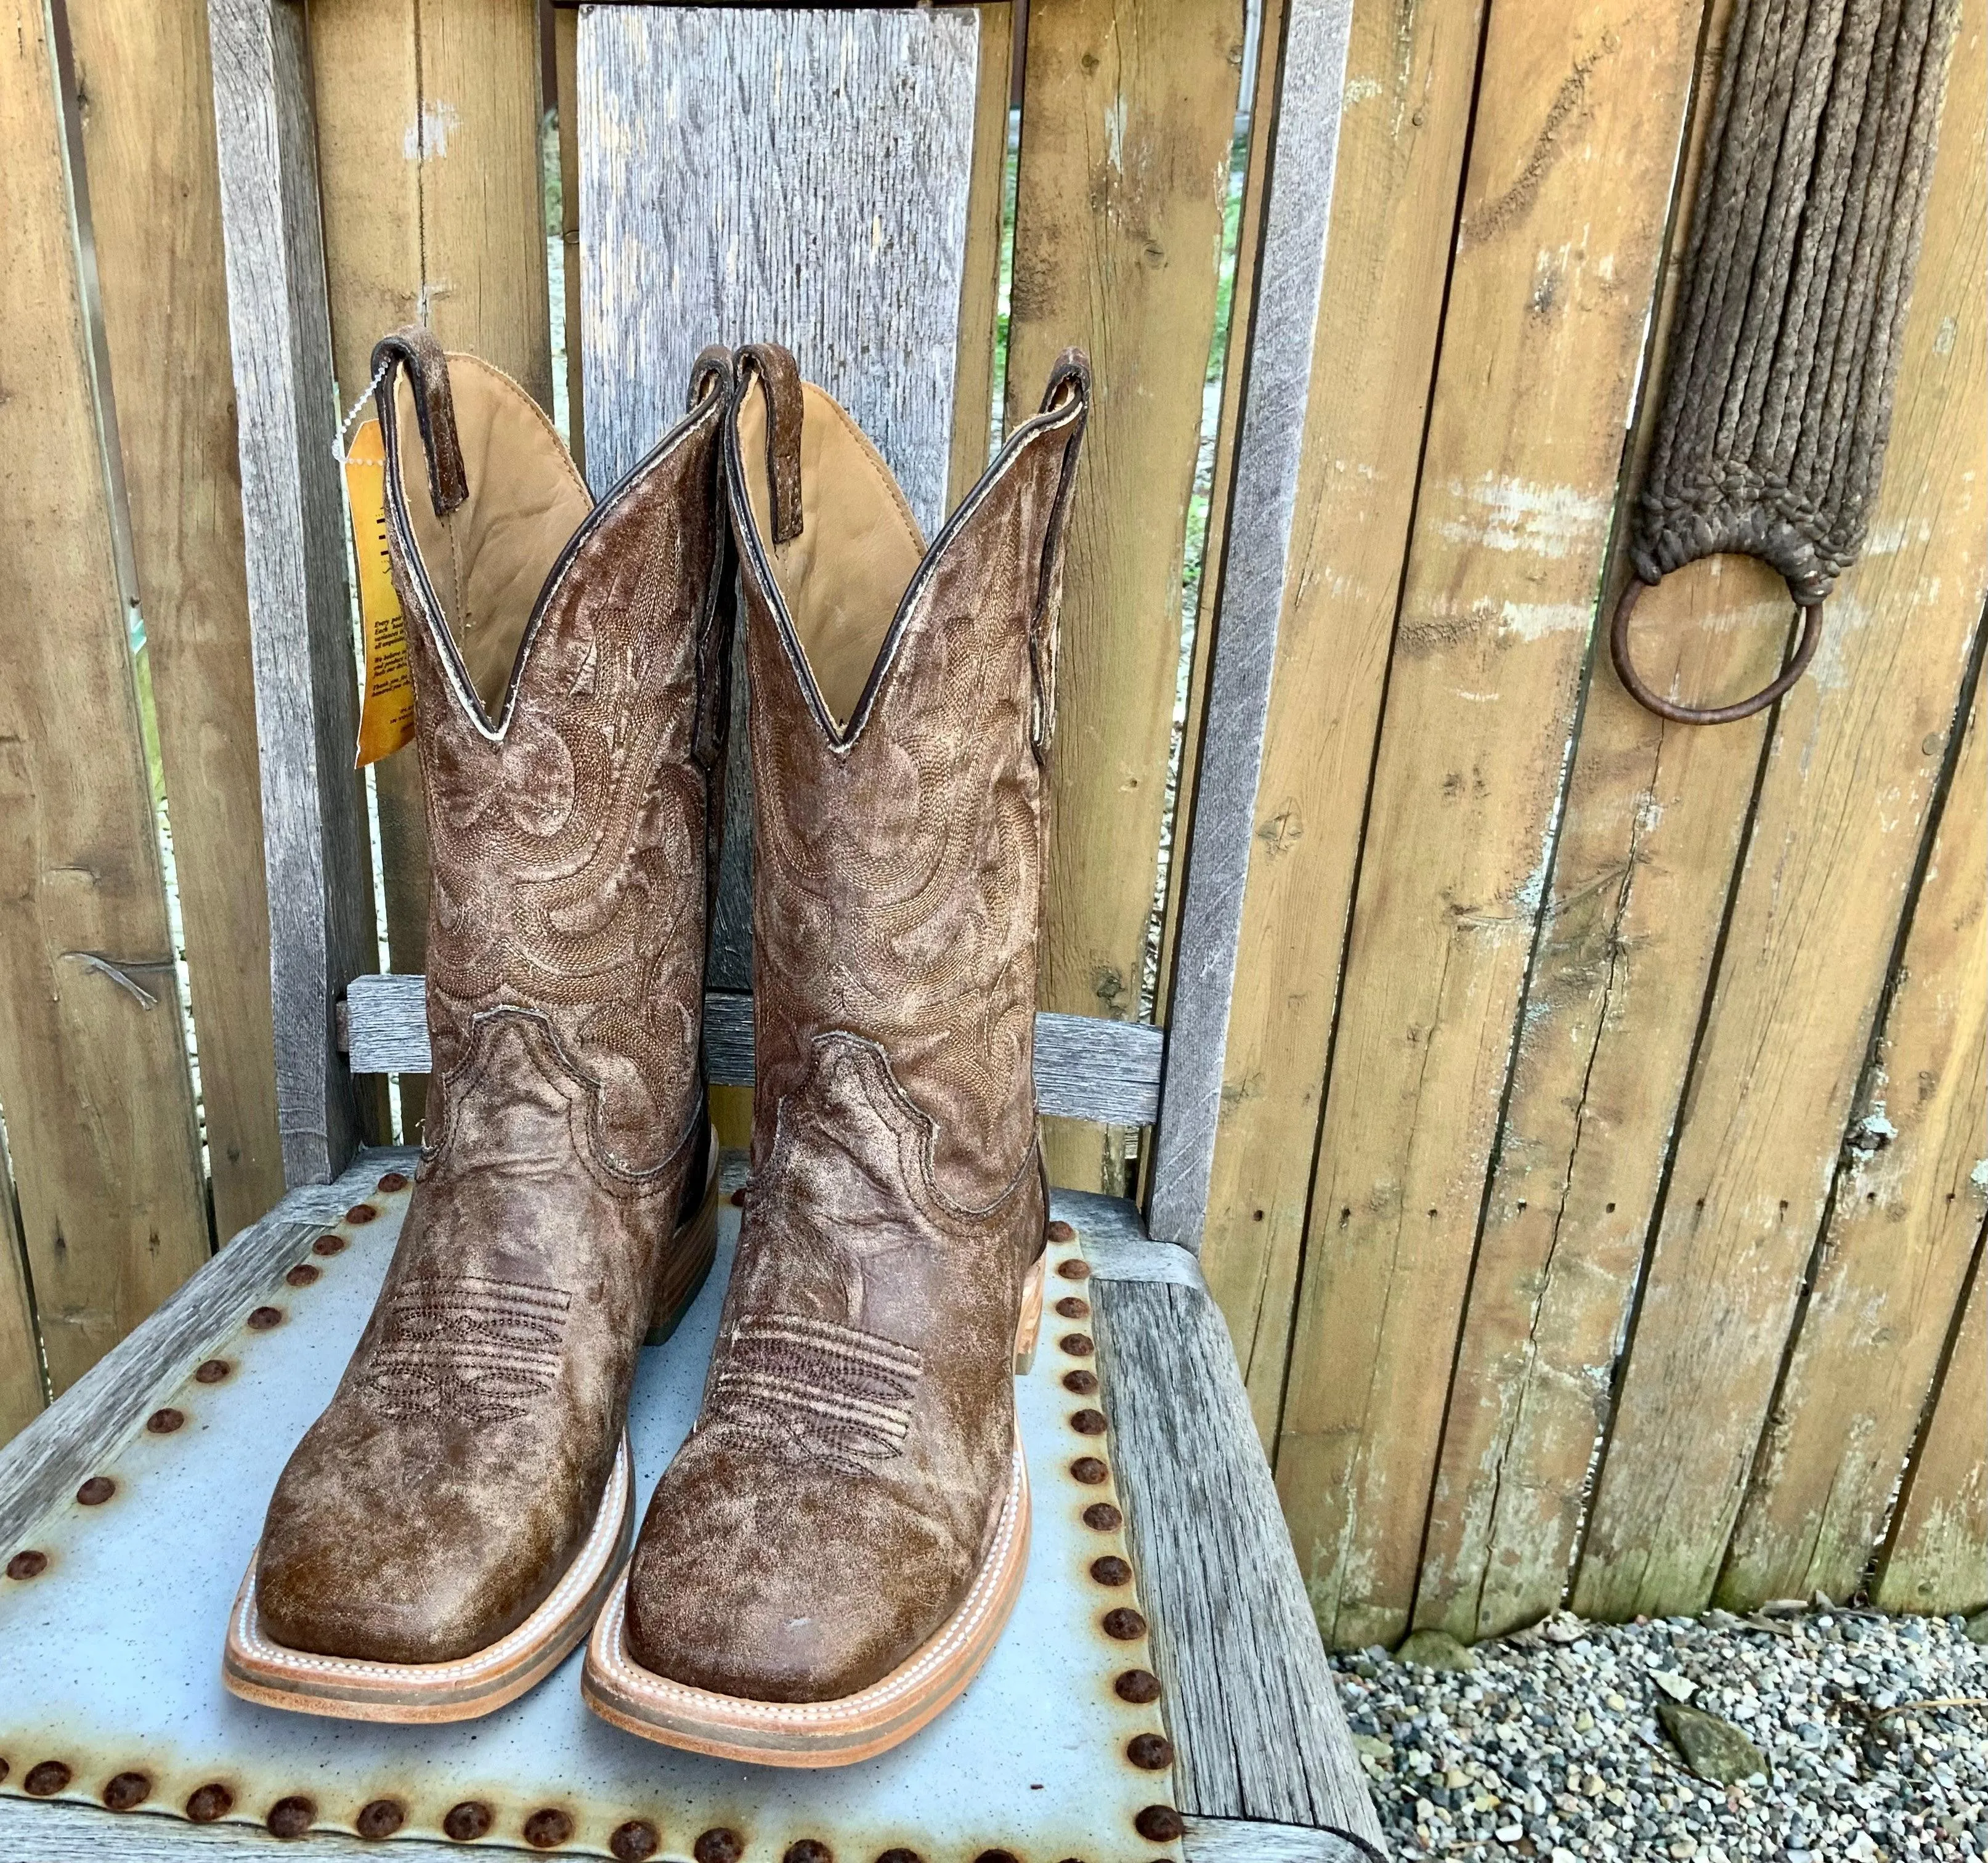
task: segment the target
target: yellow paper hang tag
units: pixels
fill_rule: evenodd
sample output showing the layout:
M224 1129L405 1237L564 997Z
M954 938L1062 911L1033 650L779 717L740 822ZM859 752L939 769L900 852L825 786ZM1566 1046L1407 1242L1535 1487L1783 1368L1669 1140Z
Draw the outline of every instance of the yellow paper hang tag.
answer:
M401 605L391 576L385 506L385 453L378 421L369 419L357 428L343 465L353 521L364 652L364 685L355 766L363 767L399 749L414 738L415 712L414 689Z

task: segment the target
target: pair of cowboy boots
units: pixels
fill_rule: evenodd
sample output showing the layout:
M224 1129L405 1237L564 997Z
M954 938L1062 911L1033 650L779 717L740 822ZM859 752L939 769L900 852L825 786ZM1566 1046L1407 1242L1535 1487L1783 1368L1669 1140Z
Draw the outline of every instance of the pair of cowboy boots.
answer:
M1047 1208L1031 1082L1036 955L1063 526L1088 393L1076 354L928 549L888 468L845 412L770 344L698 358L686 418L597 505L537 406L509 378L411 329L379 346L389 540L414 669L433 868L428 997L433 1071L424 1150L400 1242L370 1322L334 1397L284 1469L230 1626L224 1674L234 1692L273 1705L359 1718L436 1721L483 1714L532 1686L590 1631L583 1692L607 1719L662 1743L766 1763L840 1764L901 1741L958 1695L989 1652L1019 1589L1029 1511L1010 1377L1035 1328ZM639 1347L666 1335L695 1297L714 1256L716 1178L702 1067L702 1002L720 829L735 587L744 614L754 789L756 1071L750 1190L701 1412L635 1537L625 1412Z

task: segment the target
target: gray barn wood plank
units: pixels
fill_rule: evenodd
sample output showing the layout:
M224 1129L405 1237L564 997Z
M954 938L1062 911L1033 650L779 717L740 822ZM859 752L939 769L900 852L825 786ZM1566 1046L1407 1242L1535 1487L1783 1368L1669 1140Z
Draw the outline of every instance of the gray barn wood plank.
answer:
M1341 1831L1378 1848L1383 1835L1367 1791L1220 1314L1203 1292L1165 1282L1098 1279L1094 1316L1115 1468L1128 1500L1128 1515L1143 1593L1151 1606L1155 1660L1177 1750L1177 1801L1185 1813Z
M1042 1011L1036 1015L1035 1074L1038 1098L1044 1114L1137 1124L1150 1121L1158 1108L1165 1048L1164 1033L1151 1026ZM351 1068L357 1074L426 1073L431 1063L422 978L391 973L356 978L343 1006ZM712 991L705 998L705 1036L708 1078L718 1084L749 1086L754 1079L751 998L733 992Z
M794 350L803 373L842 401L878 446L928 536L942 520L948 483L974 137L980 27L973 10L806 11L627 7L586 12L578 29L581 315L587 475L597 494L618 482L679 418L691 360L704 345L776 340ZM735 656L725 833L708 979L714 989L746 992L751 988L750 776L743 724L743 654Z
M1255 285L1247 379L1243 390L1175 964L1167 1081L1155 1145L1147 1218L1154 1236L1198 1249L1205 1216L1222 1094L1224 1061L1276 638L1290 559L1308 390L1325 265L1352 0L1289 0L1260 255Z
M337 427L303 12L282 0L209 0L208 18L240 464L270 924L278 1121L286 1183L323 1182L342 1171L358 1139L350 1077L336 1043L333 1004L350 978L377 962L362 786L353 768L357 702L342 499L331 448Z

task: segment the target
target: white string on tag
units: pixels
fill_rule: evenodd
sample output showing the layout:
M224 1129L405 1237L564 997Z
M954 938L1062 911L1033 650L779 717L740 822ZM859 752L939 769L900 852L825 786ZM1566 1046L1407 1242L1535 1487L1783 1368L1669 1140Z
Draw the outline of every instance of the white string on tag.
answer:
M367 404L376 395L387 374L391 363L384 360L375 371L367 387L354 402L340 424L332 446L333 458L342 469L346 463L346 445L350 430Z

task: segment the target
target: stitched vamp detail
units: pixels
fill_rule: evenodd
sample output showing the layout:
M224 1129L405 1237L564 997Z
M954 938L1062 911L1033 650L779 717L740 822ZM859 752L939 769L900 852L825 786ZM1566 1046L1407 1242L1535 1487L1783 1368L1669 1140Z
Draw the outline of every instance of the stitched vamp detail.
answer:
M560 1290L473 1276L404 1282L387 1303L384 1334L363 1381L386 1415L396 1417L446 1416L482 1425L522 1417L555 1382L570 1297Z
M703 1429L749 1446L786 1450L853 1473L900 1454L909 1428L911 1406L923 1363L920 1353L888 1339L842 1325L800 1316L777 1314L742 1320L731 1337Z

